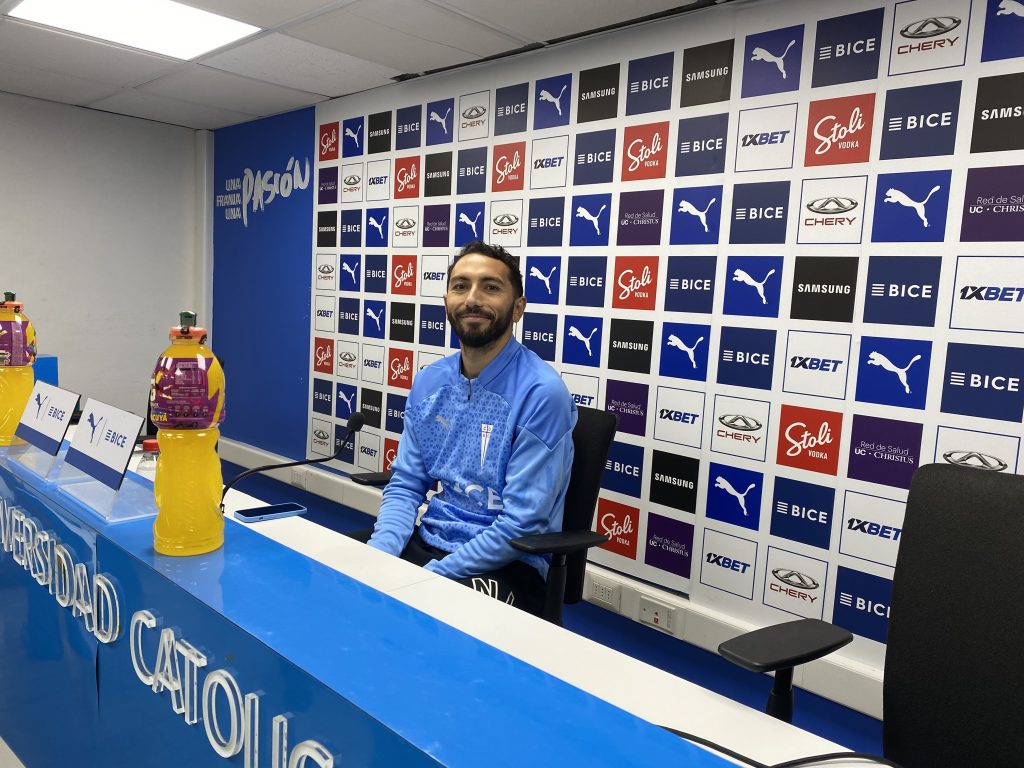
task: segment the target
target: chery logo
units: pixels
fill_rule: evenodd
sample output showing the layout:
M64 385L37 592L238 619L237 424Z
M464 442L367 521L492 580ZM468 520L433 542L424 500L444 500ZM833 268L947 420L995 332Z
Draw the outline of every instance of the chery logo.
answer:
M416 225L415 220L405 217L400 219L395 222L395 227L402 230L409 230L413 229Z
M630 269L624 270L620 275L618 279L618 285L622 290L619 295L619 299L625 299L636 292L640 289L650 285L653 281L650 268L645 265L639 277L636 276L634 270Z
M361 177L353 174L354 175L349 175L344 178L343 182L346 186L353 187L357 186L361 181Z
M481 117L488 111L482 106L476 105L468 108L462 112L462 117L467 120L473 120Z
M834 143L839 143L840 146L854 134L862 130L865 126L863 115L860 107L855 107L851 112L849 119L846 124L841 124L836 115L828 115L820 119L816 124L814 130L814 137L820 141L814 151L817 156L827 153L832 147Z
M498 227L514 227L519 221L519 217L509 213L505 213L497 216L493 219L493 224Z
M335 271L333 265L329 264L322 264L317 267L318 271L321 275L328 276L333 275Z
M772 569L772 574L774 578L786 585L800 589L809 590L814 590L819 588L819 583L813 578L807 575L791 569L782 568Z
M631 160L628 171L636 171L643 164L648 165L652 165L656 162L650 159L652 156L661 151L663 147L660 133L655 133L650 147L648 147L642 139L637 139L631 142L627 150L627 157Z
M940 17L931 17L919 20L906 25L899 31L902 37L910 39L916 39L934 37L950 32L961 24L961 19L953 16L942 16Z
M1008 464L1000 458L974 451L958 450L943 452L943 458L947 463L990 471L1002 471L1008 468Z
M839 214L851 211L858 207L858 202L851 198L830 196L814 200L807 203L805 207L810 211L817 214L828 215Z
M745 415L735 414L725 414L718 418L719 423L730 429L738 431L756 431L761 429L763 425L759 420Z

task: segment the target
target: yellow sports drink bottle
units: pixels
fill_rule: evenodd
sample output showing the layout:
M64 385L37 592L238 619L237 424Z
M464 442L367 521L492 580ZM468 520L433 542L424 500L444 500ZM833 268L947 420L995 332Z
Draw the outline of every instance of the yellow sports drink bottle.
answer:
M207 330L196 326L195 312L181 312L180 325L170 328L171 345L161 354L154 371L150 394L151 418L158 429L159 454L154 485L158 513L154 528L154 549L161 554L183 556L207 553L222 546L224 521L220 508L223 481L220 463L216 450L220 426L225 416L225 380L222 368L206 343Z
M35 330L28 318L22 314L23 304L16 301L15 293L5 292L0 305L0 446L9 446L16 440L14 434L34 386L33 364L37 355Z

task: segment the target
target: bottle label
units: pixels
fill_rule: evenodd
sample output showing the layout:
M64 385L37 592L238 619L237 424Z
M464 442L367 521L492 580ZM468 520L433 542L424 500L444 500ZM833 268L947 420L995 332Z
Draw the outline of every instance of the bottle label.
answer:
M33 363L36 356L35 339L29 323L14 319L16 320L0 320L0 366L25 366Z
M208 369L211 359L197 356L185 358L160 357L153 382L153 392L151 400L151 418L159 428L180 429L207 429L218 426L224 421L225 415L223 404L223 375L211 377ZM213 382L210 378L217 378L220 382Z

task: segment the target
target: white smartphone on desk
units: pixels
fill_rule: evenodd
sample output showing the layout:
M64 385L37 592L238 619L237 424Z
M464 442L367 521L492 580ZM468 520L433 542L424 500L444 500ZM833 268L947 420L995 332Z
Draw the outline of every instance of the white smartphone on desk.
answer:
M244 523L250 523L304 514L307 510L306 506L291 502L245 509L233 511L233 517L237 520Z

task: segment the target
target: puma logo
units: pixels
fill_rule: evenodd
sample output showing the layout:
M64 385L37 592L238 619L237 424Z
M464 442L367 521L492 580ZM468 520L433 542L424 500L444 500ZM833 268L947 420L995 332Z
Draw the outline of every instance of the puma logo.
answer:
M596 231L597 235L601 236L601 232L599 222L599 218L607 206L603 204L596 215L592 214L583 206L578 206L576 212L576 217L586 219L592 223Z
M756 47L752 52L751 61L763 61L775 64L784 79L788 78L784 63L784 59L787 54L796 41L792 39L788 44L783 53L779 56L774 55L762 47Z
M346 262L341 263L342 270L350 274L352 278L353 283L358 283L358 278L355 271L354 267Z
M718 475L715 481L715 487L724 490L729 494L737 499L741 507L742 512L744 516L748 516L748 513L745 502L745 497L752 489L756 487L756 483L751 483L748 487L742 494L735 490L728 480Z
M558 116L562 116L562 112L560 104L560 100L565 91L568 86L564 84L557 98L545 89L541 90L538 98L541 101L546 101L554 104L558 112Z
M344 135L352 138L355 142L356 147L359 148L359 134L361 133L362 125L359 125L354 133L350 128L346 127L344 130Z
M367 307L366 311L366 315L374 320L376 324L378 332L382 331L380 321L383 314L383 308L375 315L371 308Z
M353 405L352 400L355 396L355 393L352 394L346 397L344 393L338 390L337 394L338 398L344 401L348 407L350 414L353 410Z
M448 135L447 120L452 108L450 106L442 118L436 111L431 110L429 118L430 121L439 123L444 131L445 135Z
M459 222L471 227L475 239L478 239L477 226L477 222L479 219L482 212L478 211L476 216L471 220L465 212L461 212L459 215Z
M759 282L753 279L748 273L741 269L735 269L733 275L733 281L738 281L754 288L760 297L763 305L766 305L766 297L764 291L764 286L767 281L774 273L774 269L769 270L764 279Z
M596 332L598 328L594 328L591 332L589 336L583 336L582 332L572 325L570 325L568 333L569 336L583 342L586 347L588 353L588 357L592 357L592 352L590 344L590 340Z
M1001 0L996 15L1013 15L1024 18L1024 4L1023 4L1017 0Z
M383 230L383 226L387 219L387 215L382 217L380 223L372 216L368 217L369 224L373 226L378 232L379 236L383 241L384 237Z
M889 188L886 192L884 202L889 203L897 203L903 206L911 208L916 212L924 227L928 229L929 223L926 214L925 207L928 201L933 194L941 189L940 185L935 185L930 191L924 200L917 202L913 200L903 192L895 188Z
M552 291L549 280L558 267L556 266L552 266L551 270L547 276L543 275L536 266L531 266L529 275L543 281L547 289L548 294L552 296Z
M692 347L687 347L675 334L670 334L667 342L668 346L677 348L685 352L688 356L693 368L696 369L697 365L695 359L694 352L699 344L703 341L703 337L698 338Z
M685 213L697 217L702 224L705 234L709 232L708 226L706 220L706 215L711 206L716 202L716 198L712 198L706 207L703 211L699 210L692 204L685 199L681 199L678 208L678 212Z
M899 368L880 352L872 351L868 357L868 365L878 366L896 375L902 384L906 394L911 393L907 380L907 372L911 366L921 358L921 355L915 355L904 368Z

